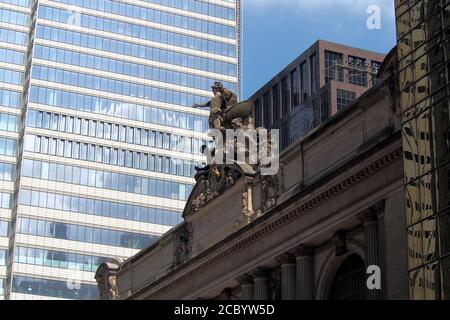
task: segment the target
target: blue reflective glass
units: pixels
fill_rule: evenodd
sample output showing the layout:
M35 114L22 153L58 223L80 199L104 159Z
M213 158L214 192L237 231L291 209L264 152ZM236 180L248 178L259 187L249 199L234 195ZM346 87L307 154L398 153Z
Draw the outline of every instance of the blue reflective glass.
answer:
M131 76L145 79L165 82L185 86L184 76L192 80L187 82L187 86L209 91L212 83L218 79L191 75L184 73L173 71L166 71L163 69L141 65L135 63L131 64L127 63L123 64L126 68L119 68L122 62L111 59L97 57L61 49L53 49L48 47L36 45L35 57L38 58L61 62L78 66L94 68L94 66L90 66L90 59L95 60L95 69L106 71L119 73ZM238 90L235 82L229 82L221 79L224 86L234 91ZM114 92L114 80L108 79L107 84L107 91ZM80 74L78 82L85 83L87 78L85 74ZM56 59L56 56L51 56L50 51L56 51L61 59ZM179 97L174 96L171 100L177 102L174 100L179 100ZM138 97L144 97L143 91ZM80 56L84 58L80 61Z
M98 291L95 285L82 284L75 286L69 286L66 281L53 280L20 276L14 276L12 283L12 291L18 293L36 295L55 297L70 299L89 300L93 299L94 300L99 298ZM52 262L58 262L58 260L50 260L50 266L54 266ZM53 259L57 259L57 255L53 255Z
M128 43L121 41L98 36L90 36L76 32L68 31L46 26L38 25L37 30L37 37L39 38L77 45L119 54L123 55L125 51L125 47L131 47L127 54L136 57L188 67L196 69L200 68L202 70L235 77L237 76L237 63L231 63L215 60L208 58L197 57L184 53L180 53L158 48L147 47L142 45ZM93 57L87 57L87 66L91 68L95 67L94 61ZM118 63L116 72L123 73L123 66ZM194 63L197 59L198 63Z
M60 164L56 164L56 174L52 174L54 164L35 160L24 159L22 166L22 175L24 176L63 182L71 183L63 179L70 177L73 183L73 178L74 166ZM111 188L108 184L108 189L112 189L117 184L112 180L117 179L118 183L118 190L124 192L143 194L147 189L141 186L142 181L140 177L122 174L111 173ZM179 192L179 186L184 186L184 188L189 188L189 185L174 182L170 186L170 182L154 179L149 179L149 183L151 187L156 183L156 195L160 197L170 198L168 199L186 200L186 194ZM100 170L80 168L75 171L81 175L79 182L80 185L89 186L107 189L107 185L102 182L100 185L97 181L99 179L103 182L104 172ZM70 211L70 205L68 201L63 208ZM43 170L42 168L48 165L48 169ZM10 206L10 200L8 197L8 206ZM153 189L149 188L151 194Z
M98 228L94 228L78 225L26 218L18 218L19 227L18 232L22 234L40 236L66 240L79 241L105 245L112 246L118 246L136 249L142 249L146 246L157 240L157 236L125 232ZM131 242L125 241L118 244L117 239L123 239L129 237L139 240ZM2 226L6 223L3 222L0 224L2 232L7 232L8 225L5 227ZM49 224L49 233L47 230L46 224Z
M91 28L128 36L139 37L139 35L145 35L146 40L168 43L167 35L170 34L174 39L175 35L181 38L182 42L175 44L178 46L201 51L206 51L211 53L224 55L232 57L236 57L236 46L211 40L201 39L193 36L189 36L178 33L164 31L157 29L141 26L135 24L119 22L99 17L91 16L81 12L79 15L81 21L81 25ZM71 12L65 11L60 9L43 6L41 5L38 15L42 19L47 19L58 22L67 23Z

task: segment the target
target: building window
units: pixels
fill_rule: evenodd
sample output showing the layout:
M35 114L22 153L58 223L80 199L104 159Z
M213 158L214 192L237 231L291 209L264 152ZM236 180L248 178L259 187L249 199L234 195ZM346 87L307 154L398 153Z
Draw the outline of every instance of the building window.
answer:
M300 94L299 75L299 69L297 68L290 73L291 83L291 110L300 104Z
M0 296L3 296L5 292L5 280L4 278L0 278Z
M262 126L262 115L261 104L261 100L259 99L255 101L254 106L255 120L257 128Z
M368 84L367 74L368 72L366 59L358 57L350 56L348 58L349 71L348 78L349 83L358 85L363 86L367 86Z
M365 263L358 255L354 254L345 260L338 270L332 283L330 295L330 300L365 300L366 298L365 271Z
M3 249L0 249L0 266L5 266L7 263L8 251Z
M371 81L372 81L371 85L374 86L380 83L380 79L378 77L378 72L381 66L381 63L376 61L372 61L371 64Z
M342 81L344 80L344 69L340 66L343 62L343 54L330 51L325 51L325 83L327 83L331 80L335 80Z
M9 226L9 222L7 221L0 220L0 236L5 237L9 236L8 235Z
M313 118L313 128L318 126L321 122L321 114L320 105L320 101L319 97L312 99Z
M285 120L281 127L281 139L282 149L286 148L289 145L290 141L290 134L289 120Z
M263 115L264 127L266 128L270 128L271 126L271 115L272 111L271 108L270 93L268 90L263 96L263 109L264 117Z
M289 113L289 85L288 78L286 77L284 78L283 78L281 82L282 90L282 115L283 117Z
M279 88L279 84L276 84L272 89L272 101L273 121L274 125L280 118L280 103L279 98L280 100Z
M325 122L330 116L330 109L329 104L328 95L325 94L321 96L321 113L320 111L321 122Z
M354 92L349 91L345 90L337 89L337 107L338 111L350 105L356 98L356 93Z
M157 236L121 231L111 230L100 228L95 228L79 225L62 223L45 220L40 220L24 218L18 218L18 229L16 232L20 234L66 240L83 242L87 243L100 244L128 248L137 249L141 249L155 242L158 238ZM90 205L89 203L90 208L96 210L97 204L93 199ZM59 200L66 206L66 202L70 200L69 196Z
M99 298L97 287L94 285L81 284L70 289L66 281L60 281L37 278L18 276L13 277L12 291L17 293L38 295L71 299L86 300L94 300Z
M306 62L304 62L300 65L301 89L301 101L303 104L306 100L308 96L308 79L307 66Z
M310 68L311 88L311 95L313 95L317 92L318 86L317 80L318 80L317 58L317 56L318 55L314 54L310 56Z
M302 105L299 109L299 116L298 116L300 129L300 137L304 136L313 129L314 121L314 113L312 109L312 101L311 104L306 105Z

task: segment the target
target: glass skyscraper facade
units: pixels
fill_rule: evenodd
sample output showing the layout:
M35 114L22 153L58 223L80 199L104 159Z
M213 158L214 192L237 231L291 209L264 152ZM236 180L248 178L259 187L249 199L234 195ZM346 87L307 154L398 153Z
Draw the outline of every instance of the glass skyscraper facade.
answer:
M449 80L450 68L450 0L425 0L415 1L395 0L396 9L398 48L400 102L402 117L406 202L406 215L409 275L409 290L411 299L450 299L450 196L449 192L450 176L450 108L449 102L450 94Z
M208 126L208 112L191 108L194 103L203 103L211 97L210 87L214 81L219 81L232 90L239 92L240 0L44 0L0 0L0 299L98 299L94 276L97 266L108 257L126 259L150 244L162 234L181 221L181 212L193 186L194 165L205 161L200 153L201 145L210 143L205 133Z

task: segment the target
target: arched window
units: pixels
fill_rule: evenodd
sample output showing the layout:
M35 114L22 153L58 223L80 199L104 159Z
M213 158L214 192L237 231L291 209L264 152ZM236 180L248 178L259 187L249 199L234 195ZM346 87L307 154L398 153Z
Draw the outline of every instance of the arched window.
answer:
M344 261L338 270L335 277L331 288L330 299L333 300L362 300L366 299L365 269L365 264L361 257L355 254L353 254Z

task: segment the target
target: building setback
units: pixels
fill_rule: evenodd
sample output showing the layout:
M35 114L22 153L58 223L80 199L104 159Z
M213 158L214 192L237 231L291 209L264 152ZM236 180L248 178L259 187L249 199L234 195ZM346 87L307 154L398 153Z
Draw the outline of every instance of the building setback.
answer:
M207 141L208 112L191 108L194 103L202 103L210 98L212 82L221 80L228 88L239 91L240 0L203 1L197 0L176 1L162 0L101 0L97 1L65 0L0 0L0 294L1 299L98 299L94 275L99 264L109 257L125 260L147 246L181 221L181 212L194 184L194 165L204 161L199 148Z
M268 128L277 128L281 130L281 145L283 149L344 108L377 82L376 75L385 55L322 40L318 40L297 58L249 98L255 102L254 112L256 125Z

